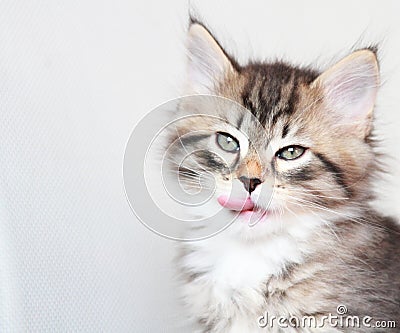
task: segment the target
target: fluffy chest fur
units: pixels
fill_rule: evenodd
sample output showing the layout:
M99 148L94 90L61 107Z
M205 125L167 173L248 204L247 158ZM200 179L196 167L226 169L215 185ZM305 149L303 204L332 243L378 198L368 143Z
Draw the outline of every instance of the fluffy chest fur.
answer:
M316 238L314 244L309 240L312 235L309 229L305 232L293 224L290 232L274 234L256 242L244 242L240 239L235 239L228 231L206 240L192 243L181 248L181 256L179 262L184 285L181 290L184 301L188 306L191 319L202 327L199 331L214 332L259 332L258 319L267 310L269 314L278 316L304 312L304 303L284 296L286 289L293 287L293 282L285 281L293 264L299 266L303 264L306 258L314 249L320 245ZM304 265L307 271L297 275L297 279L305 279L315 271L316 266ZM318 226L315 216L309 216L310 225ZM306 290L297 290L296 294L306 293ZM313 312L313 306L308 309Z
M258 321L261 316L267 313L269 317L295 317L313 316L318 320L329 314L335 315L338 306L344 304L349 310L349 315L370 316L377 320L397 320L400 316L400 283L398 277L397 259L400 254L398 244L400 237L398 227L392 220L383 218L370 210L365 216L354 218L353 221L364 221L364 223L354 223L350 220L336 221L336 225L319 224L316 216L309 216L309 229L295 224L288 218L289 232L278 232L256 242L252 241L247 243L233 237L230 233L235 233L237 225L233 224L231 229L206 240L181 245L178 263L182 279L180 290L190 319L199 332L282 332L278 325L261 328ZM382 330L353 327L325 327L285 328L285 332L396 332L395 328Z

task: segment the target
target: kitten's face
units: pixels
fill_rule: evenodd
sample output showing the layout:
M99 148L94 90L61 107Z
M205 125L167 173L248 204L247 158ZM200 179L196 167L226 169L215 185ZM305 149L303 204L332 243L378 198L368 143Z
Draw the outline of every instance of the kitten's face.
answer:
M374 155L370 146L371 118L379 78L375 54L368 49L355 52L322 74L309 70L296 68L282 63L262 64L252 64L242 67L229 58L205 28L198 24L193 24L189 31L188 45L189 55L187 93L213 95L222 97L200 97L186 98L181 105L181 114L202 114L179 122L175 134L171 136L171 142L179 142L170 153L169 159L174 160L182 187L194 192L213 187L215 191L212 195L209 205L216 205L237 217L233 230L249 239L280 229L290 224L308 226L306 216L313 216L320 220L339 218L353 210L368 196L368 178L375 167Z

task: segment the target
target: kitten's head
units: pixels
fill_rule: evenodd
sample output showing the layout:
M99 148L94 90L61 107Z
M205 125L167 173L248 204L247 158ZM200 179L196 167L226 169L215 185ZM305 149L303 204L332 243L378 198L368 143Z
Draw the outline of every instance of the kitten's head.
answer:
M188 52L187 77L184 94L191 95L214 95L215 105L207 108L205 101L201 112L197 112L201 103L189 99L181 104L181 109L191 110L192 114L203 113L203 117L190 117L178 123L176 133L171 135L171 143L181 136L186 147L178 146L171 150L169 159L175 160L181 183L195 191L200 188L201 176L206 180L212 177L215 191L211 199L218 206L233 212L241 211L235 223L236 231L249 237L256 230L258 235L279 230L287 224L306 226L313 223L309 217L314 216L319 221L342 219L347 215L356 214L358 208L371 197L369 181L376 168L376 163L371 140L372 116L379 80L379 73L375 50L365 49L355 51L322 73L310 69L295 67L282 62L265 63L256 62L241 66L228 54L202 24L193 21L189 28L187 44ZM250 231L246 222L250 213L257 217L258 224ZM191 158L185 158L189 150Z

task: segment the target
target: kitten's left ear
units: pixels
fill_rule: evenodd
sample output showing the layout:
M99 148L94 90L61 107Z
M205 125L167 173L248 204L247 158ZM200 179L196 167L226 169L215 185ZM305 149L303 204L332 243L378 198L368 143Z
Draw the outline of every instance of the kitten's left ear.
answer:
M189 94L211 94L215 93L215 87L225 76L230 71L234 71L234 60L230 58L209 31L201 24L197 22L192 22L190 25L187 38L187 48L188 54L187 75L185 92Z
M333 115L339 124L348 125L350 130L355 130L357 135L364 137L368 136L371 130L372 115L379 85L379 69L376 54L373 50L367 49L363 49L352 53L324 72L313 82L312 86L321 88L324 98L329 110Z

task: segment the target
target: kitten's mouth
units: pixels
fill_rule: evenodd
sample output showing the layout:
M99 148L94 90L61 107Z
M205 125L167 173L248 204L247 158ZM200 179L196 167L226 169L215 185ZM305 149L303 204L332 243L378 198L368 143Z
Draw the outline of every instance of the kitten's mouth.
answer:
M250 225L254 225L261 221L265 221L268 215L268 211L259 209L251 199L249 196L245 199L237 198L232 198L226 195L222 195L217 198L219 204L224 207L234 212L238 212L239 214L238 216Z

